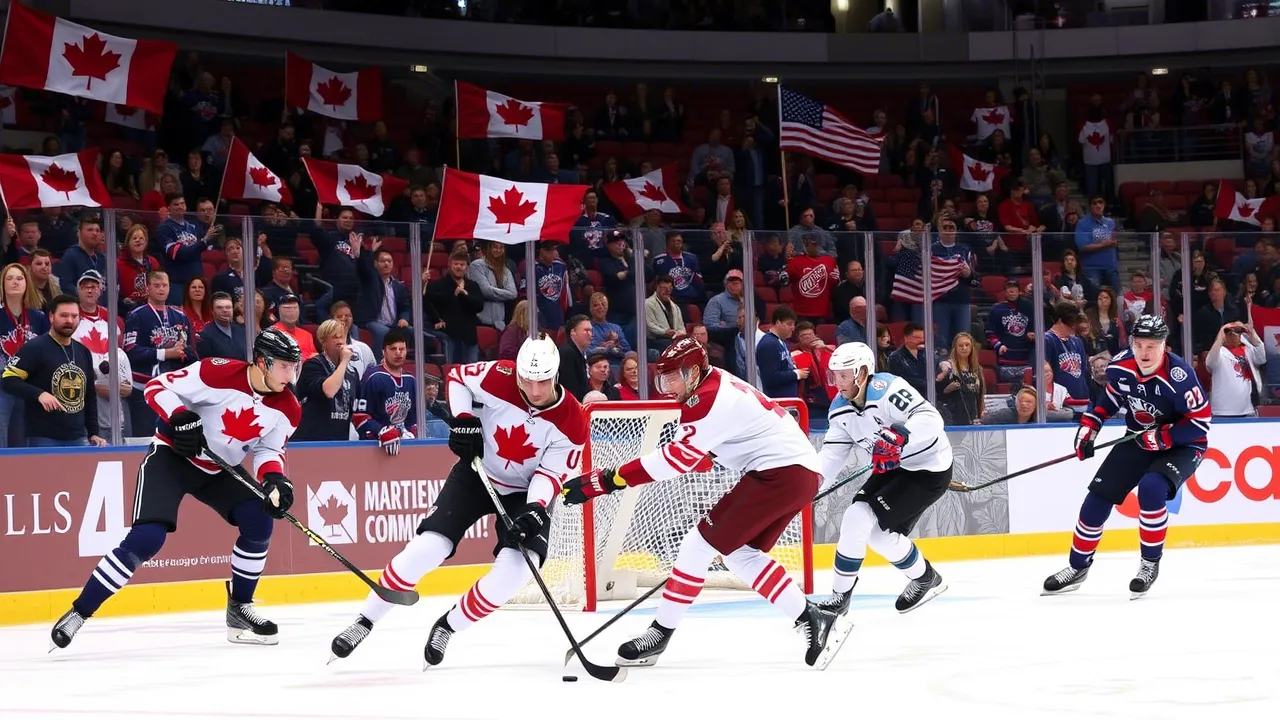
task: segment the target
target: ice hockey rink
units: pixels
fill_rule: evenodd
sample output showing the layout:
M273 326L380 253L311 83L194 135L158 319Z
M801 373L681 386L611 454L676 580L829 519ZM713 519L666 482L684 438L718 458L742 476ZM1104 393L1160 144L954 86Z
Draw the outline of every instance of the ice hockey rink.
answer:
M804 718L808 717L1212 719L1279 718L1280 710L1280 546L1169 550L1154 591L1132 602L1126 587L1138 564L1136 552L1100 554L1083 589L1065 596L1039 597L1040 581L1063 566L1066 556L938 564L951 589L916 612L900 616L891 607L905 580L891 566L866 569L849 613L856 628L827 672L805 667L802 642L769 606L745 593L707 591L691 610L657 667L633 669L621 685L594 681L576 665L560 666L567 643L547 610L503 610L453 638L445 664L423 673L421 649L429 627L454 598L426 596L416 607L395 610L349 659L326 666L329 640L353 619L358 603L262 607L263 613L281 624L282 643L274 648L227 644L221 612L91 620L68 649L48 655L48 626L0 628L0 718L201 719L499 719ZM652 606L634 612L585 648L596 663L611 663L618 643L643 629L654 617ZM575 634L584 637L609 615L568 613ZM819 575L819 591L829 590L829 577ZM565 673L581 677L575 684L561 681Z

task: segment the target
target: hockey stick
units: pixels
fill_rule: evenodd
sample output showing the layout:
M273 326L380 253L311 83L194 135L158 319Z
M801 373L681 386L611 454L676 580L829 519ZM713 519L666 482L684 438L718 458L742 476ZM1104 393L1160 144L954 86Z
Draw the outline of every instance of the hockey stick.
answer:
M526 562L545 599L583 666L592 677L602 681L621 682L626 679L626 668L613 666L608 667L597 665L587 659L554 600L538 568L521 543L517 543L517 549ZM477 457L472 460L472 466L493 502L497 513L508 530L512 528L512 522L483 466L481 458Z
M1074 452L1067 455L1046 461L1001 477L972 486L965 485L957 481L952 481L948 489L955 492L966 493L971 492L1013 479L1032 472L1038 471L1077 457ZM1114 440L1094 446L1095 452L1136 438L1143 433L1137 432L1128 434Z
M645 602L660 590L666 582L656 584L622 610L615 614L578 644L584 646L602 633L620 619ZM872 465L867 465L816 496L812 502L813 505L871 469ZM566 652L565 661L566 666L573 655L574 648Z
M416 603L419 599L419 595L415 590L399 591L384 587L373 580L343 556L332 546L288 512L283 512L283 518L299 529L328 554L361 579L381 599L392 604L408 606ZM266 497L261 485L247 476L241 467L232 465L220 457L206 446L202 453L261 499Z

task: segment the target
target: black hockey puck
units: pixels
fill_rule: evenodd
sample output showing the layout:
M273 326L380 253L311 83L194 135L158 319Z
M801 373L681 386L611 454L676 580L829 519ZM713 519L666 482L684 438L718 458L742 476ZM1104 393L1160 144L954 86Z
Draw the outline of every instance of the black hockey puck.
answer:
M579 677L571 675L566 675L562 677L562 682L577 682Z

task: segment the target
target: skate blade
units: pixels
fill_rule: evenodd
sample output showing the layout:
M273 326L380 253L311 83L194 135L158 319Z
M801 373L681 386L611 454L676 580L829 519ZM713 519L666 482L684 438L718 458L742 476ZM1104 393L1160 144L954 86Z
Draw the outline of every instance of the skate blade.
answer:
M1145 591L1135 592L1131 591L1131 595L1130 599L1131 601L1139 599L1145 596L1149 590Z
M619 657L615 659L615 667L650 667L657 664L660 655L656 655L634 660L630 660Z
M923 598L915 604L909 607L899 611L902 615L919 608L948 589L948 585L944 582L927 591Z
M227 630L227 640L235 644L269 646L277 645L279 641L277 635L258 635L246 629L228 627Z
M840 615L828 636L828 641L822 652L813 666L816 671L824 671L835 657L854 628L852 621Z
M1045 596L1060 595L1076 591L1080 588L1081 584L1074 584L1055 591L1046 590L1042 590L1041 596Z

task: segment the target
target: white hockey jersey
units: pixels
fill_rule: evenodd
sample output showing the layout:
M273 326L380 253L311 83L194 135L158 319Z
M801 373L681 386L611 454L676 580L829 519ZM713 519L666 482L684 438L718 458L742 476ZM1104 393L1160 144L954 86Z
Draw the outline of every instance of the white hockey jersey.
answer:
M301 420L301 406L291 390L265 395L254 392L249 380L249 363L219 357L199 361L181 369L159 375L145 385L145 399L160 419L153 442L170 446L168 420L180 407L195 412L201 419L207 444L212 451L232 465L238 465L252 452L255 475L261 481L267 472L285 473L285 446ZM191 459L193 465L211 474L220 472L219 466L201 456Z
M631 485L664 480L708 467L712 458L727 468L741 472L754 471L797 465L818 472L820 468L817 455L805 432L784 408L742 380L713 367L707 377L681 406L680 425L673 440L621 466L617 471Z
M838 395L829 408L829 425L820 454L824 486L834 482L845 467L851 464L858 468L870 465L876 437L881 428L901 423L909 432L908 442L903 450L901 468L908 470L941 471L951 467L953 458L951 445L945 432L943 419L936 409L905 380L889 373L878 373L869 378L864 407L860 410L842 395ZM856 462L850 462L856 452Z
M446 388L449 409L454 417L478 417L481 422L485 446L483 465L498 492L504 495L527 491L528 501L548 505L559 493L564 482L581 474L584 447L589 437L587 422L581 406L571 394L564 392L556 403L545 409L534 409L527 404L517 385L514 361L502 360L456 366L448 372Z

